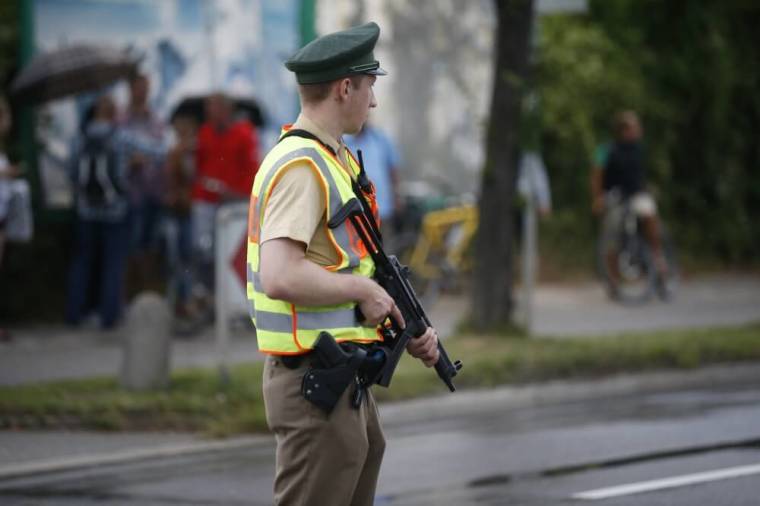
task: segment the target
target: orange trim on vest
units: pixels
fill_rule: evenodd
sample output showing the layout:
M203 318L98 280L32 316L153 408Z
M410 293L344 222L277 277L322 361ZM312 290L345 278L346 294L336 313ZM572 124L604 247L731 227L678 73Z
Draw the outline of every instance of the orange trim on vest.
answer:
M294 342L299 350L306 350L300 343L297 336L297 313L294 304L291 304L292 324L292 334Z
M325 232L339 259L339 263L328 266L324 266L322 267L331 272L336 272L345 259L345 256L342 250L336 242L332 233L327 225L328 220L325 220ZM325 203L325 213L329 212L329 204L328 200L329 188L321 172L314 162L310 159L306 158L302 160L307 161L310 167L315 174L322 186Z
M263 213L273 190L284 174L294 166L296 162L305 162L315 174L322 187L326 212L329 206L328 194L329 190L327 183L313 160L307 157L293 159L279 169L277 174L271 182L268 189L265 189L265 199L261 207ZM298 340L297 331L297 314L295 305L291 304L292 324L292 335L294 342L300 351L287 354L299 355L301 350L308 351L308 349L303 347ZM322 267L329 271L335 272L346 257L345 256L333 236L329 231L329 227L326 226L328 232L327 236L332 244L337 254L340 259L338 264ZM266 353L268 351L262 349L261 351ZM262 220L262 215L257 219Z
M297 162L305 162L315 174L322 187L326 212L329 205L328 196L329 188L319 169L313 161L307 157L290 160L287 164L280 168L278 173L271 182L268 189L266 189L265 199L262 203L261 207L262 211L265 210L272 192L274 188L286 171L290 169ZM326 234L340 259L338 264L323 267L328 271L335 272L346 257L330 232ZM260 221L264 217L259 217Z
M260 217L254 215L256 206L258 199L258 195L251 195L249 200L248 221L248 241L255 244L259 244L260 221Z

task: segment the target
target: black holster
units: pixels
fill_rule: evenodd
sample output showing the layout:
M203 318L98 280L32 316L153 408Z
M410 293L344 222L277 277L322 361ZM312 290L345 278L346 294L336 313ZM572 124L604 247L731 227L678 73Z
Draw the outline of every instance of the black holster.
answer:
M352 399L352 406L358 409L363 395L363 391L371 385L379 369L377 365L380 360L384 361L385 354L379 352L374 348L369 350L354 343L346 343L338 344L329 332L321 332L314 344L312 364L304 375L302 382L302 393L305 398L327 413L330 414L349 385L355 385L355 390Z

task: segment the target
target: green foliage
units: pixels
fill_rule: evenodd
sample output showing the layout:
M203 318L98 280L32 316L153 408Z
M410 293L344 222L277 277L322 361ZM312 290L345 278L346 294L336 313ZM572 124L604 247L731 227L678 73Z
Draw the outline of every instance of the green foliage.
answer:
M760 229L753 220L760 212L760 177L755 170L760 160L760 143L756 142L760 119L760 32L760 8L746 2L725 2L632 0L592 1L588 16L548 16L541 19L537 85L541 98L544 155L551 174L556 208L570 211L577 223L577 233L592 242L594 229L589 226L589 171L595 146L610 139L609 126L615 110L635 109L643 117L649 159L648 173L662 213L674 231L680 249L692 257L747 263L760 253Z
M0 428L42 428L46 427L106 430L179 430L204 431L216 435L238 432L262 431L265 427L260 381L262 370L261 363L233 368L230 384L222 385L215 370L187 370L174 374L167 391L138 393L123 391L114 378L101 378L56 382L18 387L5 387L0 390Z
M459 377L457 383L462 386L489 386L506 383L520 383L569 378L596 377L624 372L664 369L690 369L714 363L760 359L760 327L755 325L739 328L630 334L579 339L545 339L517 340L496 336L473 336L452 344L450 353L463 360L469 369Z

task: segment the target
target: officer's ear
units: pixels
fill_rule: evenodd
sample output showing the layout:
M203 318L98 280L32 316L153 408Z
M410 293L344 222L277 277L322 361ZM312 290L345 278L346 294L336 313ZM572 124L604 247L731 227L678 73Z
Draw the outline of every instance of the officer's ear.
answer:
M352 89L352 82L350 78L346 77L339 80L338 85L338 96L341 101L347 100L351 89Z

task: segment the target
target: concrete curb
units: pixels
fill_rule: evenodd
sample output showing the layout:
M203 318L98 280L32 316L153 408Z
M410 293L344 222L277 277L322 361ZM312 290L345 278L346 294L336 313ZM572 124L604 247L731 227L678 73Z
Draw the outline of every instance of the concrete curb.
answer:
M43 460L17 465L0 466L0 482L8 480L44 474L49 474L112 465L132 463L143 461L226 451L234 449L257 447L269 443L272 438L263 436L244 436L221 441L201 441L197 442L162 446L157 448L145 448L115 452L104 454L82 455L74 457Z
M652 393L704 386L729 385L760 380L760 362L751 364L714 366L690 371L671 371L618 375L612 377L581 381L559 381L515 387L502 387L490 390L461 391L454 395L445 395L407 401L381 404L379 408L384 427L391 430L405 425L467 412L472 413L484 413L493 412L495 406L504 409L627 395L639 393ZM43 460L17 465L0 466L0 482L21 478L105 466L257 447L272 444L272 437L264 435L238 437L222 441L203 441L99 454Z
M384 427L388 429L403 425L450 416L463 412L476 413L494 412L495 406L505 409L549 404L645 393L653 393L705 386L728 385L750 382L760 382L760 362L747 364L721 365L691 370L623 374L591 380L567 380L513 387L502 387L486 390L477 390L391 403L381 404L379 408Z

